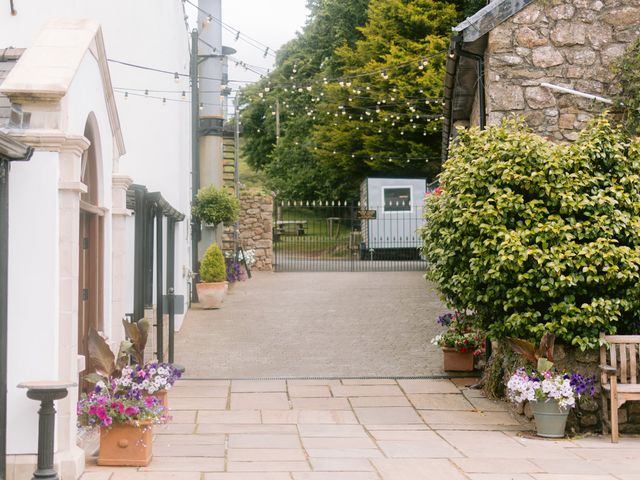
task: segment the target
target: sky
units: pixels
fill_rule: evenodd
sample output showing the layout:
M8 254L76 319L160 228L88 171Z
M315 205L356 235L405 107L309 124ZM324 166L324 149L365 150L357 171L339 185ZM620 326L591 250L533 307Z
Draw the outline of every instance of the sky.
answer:
M255 69L263 73L273 68L275 59L271 54L264 58L265 48L257 48L242 40L245 35L270 48L275 50L296 36L296 32L301 31L305 23L308 12L306 5L306 0L222 0L222 20L231 27L240 31L242 36L236 42L234 34L223 30L223 44L236 49L237 53L233 57L259 68ZM255 81L259 79L259 75L235 66L234 62L229 61L229 78L235 80L244 80ZM237 82L231 86L238 86Z

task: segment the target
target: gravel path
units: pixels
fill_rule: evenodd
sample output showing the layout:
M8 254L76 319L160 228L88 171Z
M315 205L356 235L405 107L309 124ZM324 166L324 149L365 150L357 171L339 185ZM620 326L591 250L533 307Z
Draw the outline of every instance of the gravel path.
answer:
M185 365L187 378L233 378L292 377L421 376L442 375L440 350L430 345L430 340L438 331L435 318L444 308L433 287L424 280L421 272L368 272L364 273L258 273L249 281L233 285L222 309L218 310L192 309L176 339L176 362Z

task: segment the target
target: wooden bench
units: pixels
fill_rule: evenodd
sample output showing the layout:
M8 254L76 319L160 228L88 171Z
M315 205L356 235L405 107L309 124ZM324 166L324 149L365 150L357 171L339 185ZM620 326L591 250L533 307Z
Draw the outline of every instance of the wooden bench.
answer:
M628 401L640 400L640 384L638 383L640 362L638 358L640 351L640 335L613 335L607 336L600 334L600 352L603 416L603 433L607 433L607 428L611 429L611 441L616 444L619 440L618 421L618 408Z

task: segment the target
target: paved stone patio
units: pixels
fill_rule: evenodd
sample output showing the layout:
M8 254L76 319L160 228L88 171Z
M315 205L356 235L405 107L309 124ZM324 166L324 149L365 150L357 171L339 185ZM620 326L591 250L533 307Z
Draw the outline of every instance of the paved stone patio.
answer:
M433 287L425 281L422 272L297 273L258 273L251 280L233 285L223 307L218 310L191 309L176 339L176 362L185 365L188 378L244 378L287 377L418 376L443 375L441 352L429 342L440 331L434 319L445 310Z
M95 466L95 459L90 459L82 480L468 480L640 480L640 438L625 437L615 446L605 436L553 441L531 437L520 423L508 413L505 404L488 400L477 390L466 388L475 379L435 380L273 380L269 381L183 380L169 393L174 420L166 426L155 427L153 461L145 468L104 468Z

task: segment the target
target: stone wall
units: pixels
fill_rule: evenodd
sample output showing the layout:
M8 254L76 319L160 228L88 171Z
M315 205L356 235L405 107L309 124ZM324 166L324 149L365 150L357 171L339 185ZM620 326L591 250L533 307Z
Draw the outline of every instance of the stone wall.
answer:
M640 2L636 0L537 0L490 32L485 58L486 74L487 124L497 124L506 115L512 113L524 116L529 125L542 135L555 141L576 140L578 132L593 115L602 111L607 106L602 103L555 91L539 86L542 81L602 96L609 97L618 92L612 67L624 52L627 46L640 36Z
M602 403L600 379L599 358L599 351L595 350L583 352L575 348L556 343L554 354L554 364L561 371L567 371L579 373L586 376L594 375L597 381L595 397L583 396L578 402L576 408L571 410L567 424L567 432L571 434L602 431ZM504 398L506 393L504 387L512 373L519 366L524 365L523 361L509 350L502 342L496 343L496 347L487 367L483 381L487 395L493 397ZM619 428L621 433L640 433L640 402L628 402L619 409ZM529 420L533 420L533 406L526 404L513 405L514 412L525 417Z
M273 197L265 193L254 191L243 191L240 198L241 208L239 227L239 238L244 250L254 250L256 262L251 268L257 271L271 271L273 267L273 232L272 228L273 206ZM223 237L223 251L232 251L234 246L233 228L226 228Z

